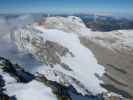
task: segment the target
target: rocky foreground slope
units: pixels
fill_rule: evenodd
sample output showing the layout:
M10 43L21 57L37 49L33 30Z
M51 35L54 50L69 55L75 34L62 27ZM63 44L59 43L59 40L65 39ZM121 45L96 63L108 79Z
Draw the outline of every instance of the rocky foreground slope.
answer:
M103 95L96 95L98 96L91 95L83 97L75 91L75 89L71 87L66 87L57 83L53 81L48 80L43 74L40 74L38 73L35 75L25 71L20 65L16 64L14 64L8 60L2 57L0 57L0 100L37 100L45 100L43 99L52 100L81 100L79 99L75 99L73 95L78 96L76 97L82 98L86 100L102 100L104 99Z

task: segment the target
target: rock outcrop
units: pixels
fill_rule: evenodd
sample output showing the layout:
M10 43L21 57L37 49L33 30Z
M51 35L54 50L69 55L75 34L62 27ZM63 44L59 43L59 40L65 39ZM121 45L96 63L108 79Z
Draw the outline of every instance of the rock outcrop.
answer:
M45 28L51 29L55 29L62 30L69 33L74 32L74 33L77 32L77 33L81 31L82 28L86 28L85 24L84 23L80 18L75 16L62 17L58 16L60 17L49 17L41 21L39 22L41 23L37 23L40 25Z

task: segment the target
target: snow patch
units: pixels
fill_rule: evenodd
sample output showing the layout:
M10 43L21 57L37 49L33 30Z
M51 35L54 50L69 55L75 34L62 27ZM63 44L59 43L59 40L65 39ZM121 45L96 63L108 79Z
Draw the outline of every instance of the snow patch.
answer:
M43 99L48 100L57 100L56 96L52 93L52 91L49 87L45 86L46 85L35 80L32 81L26 84L19 83L9 84L5 86L6 90L6 93L10 96L16 96L17 100L45 100Z

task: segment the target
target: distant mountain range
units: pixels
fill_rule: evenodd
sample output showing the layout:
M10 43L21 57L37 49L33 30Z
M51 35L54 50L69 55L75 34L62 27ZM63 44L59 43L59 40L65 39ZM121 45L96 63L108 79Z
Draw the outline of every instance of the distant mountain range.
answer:
M133 17L132 17L128 15L123 16L119 15L119 16L108 14L87 14L83 13L77 14L50 14L36 13L32 13L30 14L0 14L0 20L2 19L7 20L4 22L9 21L6 23L9 23L11 25L18 22L19 22L21 26L22 25L26 22L26 24L29 23L29 24L35 21L38 21L44 17L57 16L61 16L66 17L71 15L74 16L80 17L88 28L92 29L94 31L109 31L123 29L133 29ZM18 26L17 24L16 26Z

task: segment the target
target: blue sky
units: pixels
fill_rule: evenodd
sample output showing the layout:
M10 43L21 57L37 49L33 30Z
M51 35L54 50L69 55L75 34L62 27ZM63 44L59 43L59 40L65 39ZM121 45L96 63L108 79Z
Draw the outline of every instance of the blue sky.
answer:
M76 13L81 12L85 13L90 12L101 12L120 13L128 13L133 15L133 0L0 0L0 13L23 13L36 12L53 13Z

